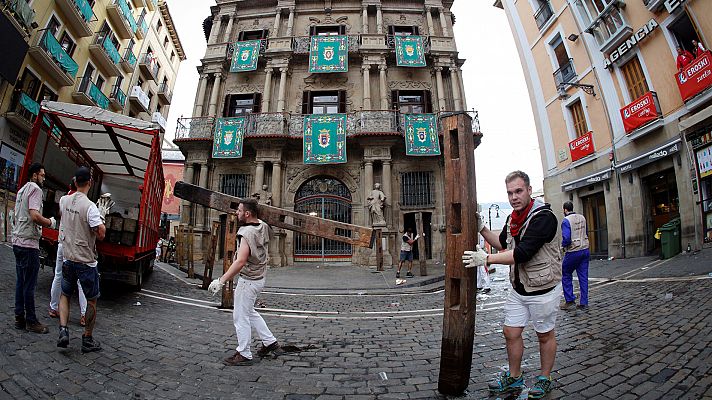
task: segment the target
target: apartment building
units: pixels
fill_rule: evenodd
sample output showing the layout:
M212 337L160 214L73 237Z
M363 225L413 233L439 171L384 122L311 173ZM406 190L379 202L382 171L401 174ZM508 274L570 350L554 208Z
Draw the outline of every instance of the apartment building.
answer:
M453 30L452 1L356 0L335 1L277 0L219 0L204 24L208 45L202 63L193 116L179 121L175 142L186 157L184 179L205 188L245 198L258 193L261 199L281 208L363 226L376 226L385 230L387 260L397 263L403 226L417 227L421 223L426 234L425 247L418 252L430 262L442 262L445 226L443 161L439 146L437 120L446 112L466 110L461 70ZM304 261L342 261L375 266L373 251L315 237L278 230L270 250L273 265L290 265ZM192 225L205 236L211 223L227 218L216 211L184 202L181 217L183 223ZM383 216L373 216L367 205L377 183L386 197ZM207 240L198 245L197 254L207 250ZM220 255L224 248L224 233L217 248ZM473 131L480 131L475 119Z
M654 237L659 227L669 222L680 221L682 247L700 248L712 239L712 188L710 162L712 139L712 57L707 49L712 43L712 1L697 0L497 0L494 5L504 9L508 17L528 86L540 147L546 197L556 210L568 199L587 219L592 254L599 256L638 256L658 253L661 242Z

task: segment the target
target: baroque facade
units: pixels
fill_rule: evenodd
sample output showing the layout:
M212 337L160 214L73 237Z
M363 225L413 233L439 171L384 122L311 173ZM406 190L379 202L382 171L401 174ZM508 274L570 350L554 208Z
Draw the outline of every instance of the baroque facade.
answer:
M278 207L363 226L373 226L367 200L377 183L386 197L384 212L387 261L396 263L400 247L398 232L422 219L426 236L426 248L421 251L431 263L443 260L445 222L442 156L406 156L402 116L466 110L461 70L453 32L452 1L356 0L343 1L219 0L204 24L208 46L202 61L193 117L179 120L175 142L186 156L184 180L203 187L241 197L259 194L261 200ZM348 261L361 265L374 265L373 251L286 231L277 231L271 250L272 265L290 265L302 261ZM344 155L339 163L305 163L305 115L342 114L345 124ZM217 158L213 155L215 124L220 118L246 117L241 158ZM310 52L316 38L331 37L344 43L341 55L349 67L333 73L309 72L319 57L333 58L332 48L319 55ZM397 66L396 37L417 37L422 39L425 66ZM180 219L204 234L212 221L226 220L216 211L184 202ZM232 64L241 62L232 54L252 39L258 42L256 66L252 71L230 72ZM208 240L196 241L197 253L205 252ZM249 50L241 61L249 60ZM218 251L222 255L222 236Z
M546 198L557 209L567 200L573 201L575 210L587 217L591 252L595 256L637 256L659 253L661 242L655 238L658 229L670 222L680 224L682 249L698 249L712 241L712 186L710 164L712 137L712 56L708 50L712 42L712 2L701 0L554 0L496 0L495 5L505 10L518 48L528 87L539 139Z

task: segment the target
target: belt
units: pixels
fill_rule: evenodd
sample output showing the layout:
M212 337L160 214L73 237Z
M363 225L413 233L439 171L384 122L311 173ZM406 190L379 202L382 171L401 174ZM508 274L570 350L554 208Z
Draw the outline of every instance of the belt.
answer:
M246 280L257 281L264 279L264 276L257 278L252 278L242 275L240 275L240 279L241 278Z

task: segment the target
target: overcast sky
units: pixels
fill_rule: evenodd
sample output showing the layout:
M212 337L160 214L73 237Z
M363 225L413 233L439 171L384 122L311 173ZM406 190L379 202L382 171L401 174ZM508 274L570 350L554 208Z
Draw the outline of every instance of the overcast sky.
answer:
M491 5L494 0L456 0L453 11L457 18L455 33L460 57L468 60L463 67L464 81L468 107L479 111L481 127L484 137L476 153L478 202L507 201L504 178L508 172L519 168L530 175L534 190L541 190L543 177L536 133L531 107L522 69L508 22L504 11ZM198 75L196 69L205 53L206 43L202 28L202 21L209 15L213 0L168 0L170 10L188 59L181 64L167 126L167 138L173 138L177 117L191 117L198 82Z

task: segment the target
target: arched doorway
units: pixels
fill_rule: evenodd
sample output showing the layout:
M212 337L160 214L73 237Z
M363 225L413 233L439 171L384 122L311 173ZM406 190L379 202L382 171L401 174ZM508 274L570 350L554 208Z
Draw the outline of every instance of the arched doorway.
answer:
M351 223L351 194L348 188L343 183L336 179L322 176L313 178L303 184L296 192L294 210L300 213L308 214L340 222ZM353 247L349 244L305 234L295 233L294 238L294 261L315 261L325 259L332 261L350 261Z

